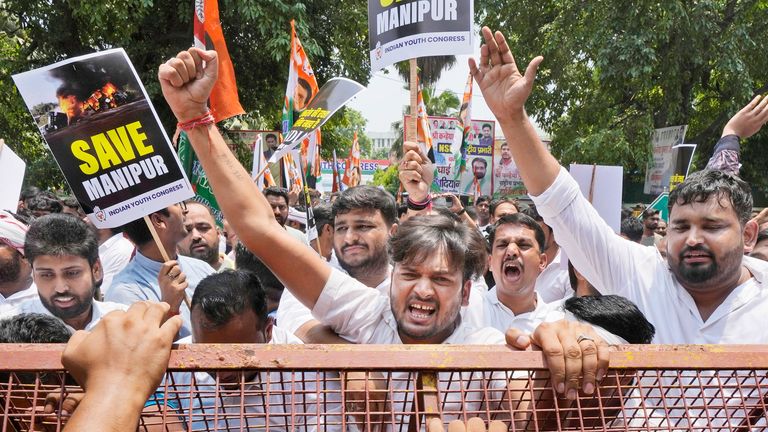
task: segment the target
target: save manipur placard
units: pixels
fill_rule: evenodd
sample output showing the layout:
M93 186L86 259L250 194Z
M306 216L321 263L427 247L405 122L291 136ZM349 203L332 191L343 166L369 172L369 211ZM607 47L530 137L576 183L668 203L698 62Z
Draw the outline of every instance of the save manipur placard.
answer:
M137 75L124 50L114 49L66 60L52 65L12 76L45 141L84 211L98 228L116 227L193 196L193 192L157 116Z
M368 0L369 35L371 67L373 71L385 68L393 63L409 59L427 56L472 54L474 47L472 42L473 0Z

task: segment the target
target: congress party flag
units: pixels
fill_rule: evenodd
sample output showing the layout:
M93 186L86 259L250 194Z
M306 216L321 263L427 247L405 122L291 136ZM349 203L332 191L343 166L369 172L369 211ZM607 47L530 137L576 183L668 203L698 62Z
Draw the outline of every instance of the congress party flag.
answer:
M256 140L254 144L254 149L252 167L252 177L254 181L260 189L264 189L266 187L276 186L276 183L269 169L263 169L267 167L267 163L264 154L264 141L262 138L262 134L256 134Z
M467 149L472 140L472 131L471 112L473 85L473 78L470 73L469 75L459 112L459 121L456 126L461 130L461 134L456 134L454 138L454 143L461 141L458 145L454 145L452 149L456 163L455 172L455 178L458 179L466 170Z
M192 188L195 194L194 200L203 204L209 208L218 226L223 227L223 223L224 217L210 184L199 160L198 160L186 133L181 132L177 142L178 156L185 173L192 185Z
M117 227L191 197L193 192L145 90L124 50L113 49L65 60L42 68L14 75L13 79L47 145L80 205L97 228Z
M435 162L435 158L433 146L432 135L429 125L428 115L423 98L422 89L420 86L418 93L417 100L418 113L417 111L417 136L418 142L424 152L433 163Z
M283 141L269 159L270 164L274 163L296 147L306 138L329 120L331 116L365 88L355 81L345 78L333 78L323 85L307 107L301 112L291 128L286 134Z
M331 193L340 191L340 183L341 183L339 175L338 165L336 151L337 150L333 149L333 156L332 179L332 184Z
M218 57L218 79L212 90L209 101L210 109L217 123L232 116L244 114L244 110L240 104L237 89L233 64L230 58L224 37L219 17L218 0L195 0L194 21L194 43L196 47L209 50L216 50Z
M289 58L289 72L282 114L282 133L286 135L299 117L301 113L318 93L319 89L316 78L303 47L296 33L294 20L291 20L291 50ZM301 154L307 168L307 176L319 177L319 152L321 141L321 132L319 128L309 133L302 143Z
M353 187L359 185L361 178L360 159L361 155L360 148L357 136L357 132L354 132L353 140L348 157L346 161L344 173L341 182L348 187Z

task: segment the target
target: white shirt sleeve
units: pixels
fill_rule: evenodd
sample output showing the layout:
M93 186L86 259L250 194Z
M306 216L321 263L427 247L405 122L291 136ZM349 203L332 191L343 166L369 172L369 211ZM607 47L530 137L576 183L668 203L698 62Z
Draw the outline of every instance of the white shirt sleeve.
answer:
M372 343L376 328L384 318L383 313L390 308L388 297L376 290L370 288L346 274L333 268L328 280L312 311L312 315L322 323L329 326L340 336L354 343L362 344Z
M631 299L635 298L643 285L636 282L643 279L638 273L642 271L649 272L655 271L660 257L654 248L645 247L622 238L611 229L582 194L577 183L563 167L552 185L540 195L531 197L545 223L552 227L556 240L578 271L603 294L618 294Z
M281 297L277 311L277 324L283 329L293 334L304 324L314 319L312 312L293 295L288 289L284 289Z

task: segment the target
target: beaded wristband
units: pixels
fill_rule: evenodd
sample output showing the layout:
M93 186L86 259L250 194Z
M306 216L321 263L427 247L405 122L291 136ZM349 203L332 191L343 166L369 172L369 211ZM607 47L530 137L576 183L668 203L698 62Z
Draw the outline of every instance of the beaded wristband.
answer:
M408 209L415 210L417 211L426 209L431 207L432 199L431 195L427 195L427 198L422 202L418 202L414 201L409 197L407 200L407 205Z
M206 126L215 123L215 119L210 111L208 111L200 117L195 118L183 123L178 123L177 126L180 130L188 131L197 127L202 126Z

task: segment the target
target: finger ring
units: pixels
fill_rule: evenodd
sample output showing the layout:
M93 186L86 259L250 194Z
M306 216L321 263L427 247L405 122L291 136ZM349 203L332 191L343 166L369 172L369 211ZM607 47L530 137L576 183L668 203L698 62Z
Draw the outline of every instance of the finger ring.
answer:
M169 273L167 276L171 279L175 279L176 275L173 275Z
M577 338L577 343L581 343L581 342L586 340L594 342L594 339L584 334L580 334Z

